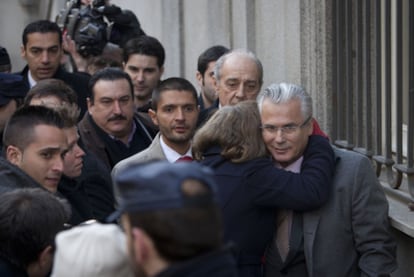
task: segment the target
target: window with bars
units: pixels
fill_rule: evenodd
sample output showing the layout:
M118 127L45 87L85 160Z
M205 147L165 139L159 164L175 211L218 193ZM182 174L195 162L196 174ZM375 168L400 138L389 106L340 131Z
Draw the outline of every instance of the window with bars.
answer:
M408 204L414 202L414 39L414 2L409 0L369 0L365 1L351 0L334 0L334 21L335 39L333 45L333 85L334 89L333 100L333 114L332 139L336 145L361 153L371 158L381 181L393 189L398 189L399 194L405 195L405 200Z

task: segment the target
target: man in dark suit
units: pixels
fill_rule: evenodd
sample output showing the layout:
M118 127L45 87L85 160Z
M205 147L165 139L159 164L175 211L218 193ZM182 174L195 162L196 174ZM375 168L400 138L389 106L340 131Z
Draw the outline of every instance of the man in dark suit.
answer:
M296 277L339 276L388 276L396 269L396 245L390 234L390 226L388 220L388 203L368 158L354 152L335 149L336 160L336 169L333 182L333 190L327 204L314 211L303 213L279 209L277 217L277 231L266 255L265 276L292 276ZM312 99L300 86L282 83L269 86L259 95L257 100L261 114L263 137L276 166L290 171L301 172L303 154L308 145L309 133L304 127L312 118Z
M60 64L63 53L62 42L62 32L57 24L48 20L38 20L27 25L24 30L22 38L21 55L27 62L27 66L20 72L27 87L27 91L32 87L40 80L51 78L59 79L63 81L67 84L76 92L78 100L78 105L81 110L81 117L86 110L86 99L89 95L88 84L89 78L86 74L70 73L65 71Z

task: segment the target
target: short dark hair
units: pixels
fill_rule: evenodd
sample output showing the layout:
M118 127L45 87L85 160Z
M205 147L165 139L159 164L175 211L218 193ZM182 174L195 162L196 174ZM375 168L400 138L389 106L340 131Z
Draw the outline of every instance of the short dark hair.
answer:
M49 108L41 106L24 106L15 111L15 112L8 121L4 130L3 137L3 145L4 149L11 145L17 146L20 150L24 150L33 140L33 131L36 126L41 125L47 125L56 127L60 129L64 129L64 123L62 119L59 114L55 111Z
M33 99L50 96L54 96L60 99L61 102L65 102L71 104L77 104L77 96L75 91L68 85L64 81L56 79L45 79L37 82L37 84L30 89L26 96L24 100L24 105L30 105L31 100Z
M153 240L154 245L161 256L170 261L174 262L187 260L196 256L219 249L222 245L222 225L220 208L213 202L202 205L198 205L160 210L133 212L126 213L128 219L133 227L137 227L143 229ZM182 182L182 192L189 201L193 198L195 199L211 193L207 186L199 181L194 179L188 179Z
M28 41L28 35L32 33L57 33L59 36L59 44L62 45L62 32L58 25L56 23L49 20L39 20L28 24L23 31L22 40L23 45L25 48Z
M230 51L231 50L221 45L216 45L211 47L206 50L199 56L197 66L197 70L204 76L205 72L207 69L209 63L212 62L216 61L224 54Z
M174 90L185 91L189 91L193 95L195 103L197 104L198 102L198 97L197 92L194 86L187 80L183 78L177 77L171 77L160 82L159 84L153 92L152 97L152 102L151 106L153 110L157 110L157 106L160 99L161 94L165 91Z
M88 86L89 90L91 93L89 98L92 104L94 101L94 88L97 82L101 80L110 81L120 80L124 79L128 81L130 88L130 92L132 97L134 96L133 93L134 90L132 81L129 75L125 72L118 68L113 68L109 67L98 71L90 78Z
M22 269L26 269L28 265L37 260L41 252L49 245L54 247L54 239L56 234L63 229L70 216L70 208L68 203L64 200L59 198L47 190L40 188L17 189L1 194L0 199L0 256L14 265Z
M7 49L1 46L0 47L0 72L7 72L11 71L11 64L10 57L7 51Z
M165 52L164 48L160 42L156 38L149 36L144 35L137 38L133 38L126 43L123 49L124 62L127 63L129 56L135 54L139 54L149 56L153 56L157 58L157 64L160 69L164 65L165 57Z

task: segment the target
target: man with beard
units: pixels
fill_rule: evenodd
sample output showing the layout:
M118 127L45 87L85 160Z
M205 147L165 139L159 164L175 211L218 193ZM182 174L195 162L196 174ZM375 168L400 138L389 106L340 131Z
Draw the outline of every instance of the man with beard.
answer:
M191 150L191 140L194 134L199 111L199 107L197 104L197 92L193 85L186 79L173 77L162 81L158 87L154 90L152 101L152 107L149 111L152 120L159 128L159 132L149 147L143 151L122 161L116 165L112 173L114 177L117 171L123 167L150 161L151 160L167 160L171 163L179 161L191 160L192 155Z
M147 126L139 115L135 114L135 110L133 90L133 85L128 74L118 69L110 68L106 68L96 73L91 79L89 85L92 94L87 98L88 111L78 125L82 144L85 148L93 153L111 169L117 163L121 160L141 151L148 147L151 143L153 136L152 130Z

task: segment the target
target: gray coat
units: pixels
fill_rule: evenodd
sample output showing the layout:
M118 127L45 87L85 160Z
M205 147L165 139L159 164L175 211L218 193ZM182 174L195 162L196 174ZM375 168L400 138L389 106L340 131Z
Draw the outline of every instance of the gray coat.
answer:
M165 160L167 159L161 147L160 140L160 133L158 133L149 146L149 147L142 151L123 160L122 160L115 165L112 171L112 176L113 178L120 169L131 165L148 162L152 160Z
M309 277L330 276L340 277L359 276L387 276L396 269L396 244L391 235L388 217L388 203L370 162L366 157L350 151L335 149L335 153L339 160L336 167L332 194L328 203L321 208L303 215L304 247Z

